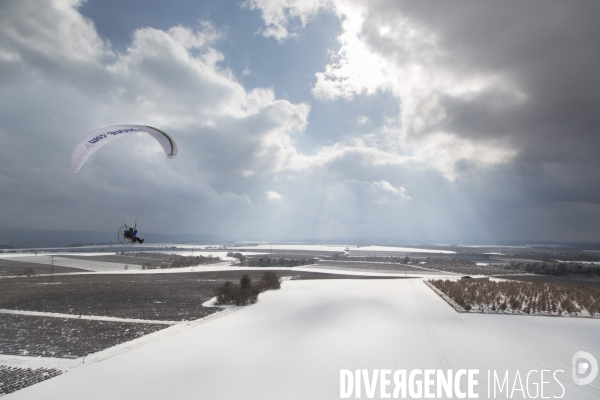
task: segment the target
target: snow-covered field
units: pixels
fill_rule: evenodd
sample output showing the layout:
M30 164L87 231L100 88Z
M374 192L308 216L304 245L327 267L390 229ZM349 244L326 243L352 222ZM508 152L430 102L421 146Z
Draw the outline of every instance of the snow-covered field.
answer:
M405 253L423 253L446 254L456 254L456 252L447 250L435 249L414 248L408 247L402 247L380 246L363 246L365 247L353 248L349 248L350 254L365 252L369 253L374 252L383 252L388 253L392 252Z
M2 257L8 260L42 264L50 265L53 264L59 266L75 268L98 272L102 272L123 271L125 266L128 265L128 268L141 270L141 266L109 262L94 261L92 256L90 256L90 260L83 260L67 258L58 256L42 255L38 256L30 255L26 256L21 254L19 257ZM90 254L76 254L79 255L84 255L88 256Z
M35 256L3 257L8 260L49 265L53 263L58 266L76 268L96 272L106 273L134 271L139 272L143 271L141 265L101 261L97 260L87 254L74 253L74 255L82 255L89 256L88 260L69 258L57 256L50 256L46 255ZM222 256L223 261L219 263L211 264L212 265L229 266L234 258ZM168 269L169 272L186 272L193 271L193 268L184 268ZM159 271L166 271L158 269L146 270L146 272ZM207 251L206 254L195 252L196 256L209 254ZM124 269L127 265L127 270Z
M340 397L340 370L419 369L479 369L477 392L480 398L487 398L487 370L503 375L508 369L511 388L518 370L523 381L530 370L538 370L532 376L539 382L539 370L564 370L556 375L565 389L564 399L600 399L600 377L587 386L576 386L571 379L571 358L576 351L586 351L600 359L600 320L496 315L458 314L420 280L410 280L335 280L285 281L281 290L262 293L257 304L98 362L88 362L60 376L8 395L7 399L332 399ZM548 384L544 396L561 395L560 386ZM543 380L555 382L552 376L547 374ZM512 398L524 398L518 390Z
M358 247L355 245L320 245L298 244L257 244L259 245L233 247L229 250L236 252L238 248L240 249L272 251L309 251L332 252L344 252L347 247L350 254L364 252L383 252L390 253L395 252L404 254L405 253L431 253L456 254L456 251L407 247L379 246L364 246Z
M334 252L339 252L343 253L347 245L321 245L299 244L290 243L280 244L275 244L261 243L263 244L249 245L239 245L234 247L230 247L229 251L235 252L244 249L255 251L256 250L262 250L267 252L276 251L283 251L287 250L298 251L311 251Z
M170 325L186 323L186 321L176 321L154 320L149 320L129 318L108 317L100 316L79 315L60 313L42 312L30 311L16 310L0 309L0 314L21 315L36 316L60 318L89 320L106 321L126 322L137 323L144 323Z

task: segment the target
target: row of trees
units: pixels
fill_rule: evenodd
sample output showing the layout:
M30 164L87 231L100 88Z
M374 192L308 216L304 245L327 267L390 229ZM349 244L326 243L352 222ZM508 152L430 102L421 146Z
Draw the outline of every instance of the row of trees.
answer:
M565 276L567 275L600 276L600 263L594 264L571 263L554 261L532 262L511 262L507 264L478 265L474 262L470 260L450 257L421 258L397 257L363 256L359 257L333 256L331 260L346 261L378 262L391 263L401 263L427 261L421 267L437 270L465 274L475 274L498 275L508 274L516 272L524 272L541 275Z
M600 276L600 264L596 265L595 264L589 265L578 263L550 262L511 262L506 268L510 270L521 271L541 275L551 275L558 276L573 275L596 276Z
M467 275L475 274L476 275L482 274L483 275L497 275L510 274L513 272L506 270L505 265L499 264L481 265L477 265L477 263L470 260L453 258L432 258L427 260L427 263L419 266L434 270L443 271Z
M243 265L254 267L261 267L280 266L291 267L314 264L316 260L313 258L277 258L264 256L264 257L257 258L259 257L247 258Z
M442 280L430 280L433 285L447 295L467 311L492 312L535 313L550 315L575 314L588 313L593 316L600 315L600 290L581 286L577 286L513 281L499 282L492 281L486 282L473 282Z
M215 294L218 304L226 304L245 305L257 303L259 293L269 290L276 290L281 288L280 279L274 272L266 271L258 282L253 283L250 277L246 274L241 277L239 285L235 284L230 281L227 281L222 285L215 287Z
M412 260L407 256L402 257L390 256L386 257L382 256L353 256L349 257L345 255L341 254L337 254L329 257L330 260L339 261L349 261L364 262L387 263L407 263ZM417 259L417 261L421 261L423 259Z
M263 267L281 267L279 266L291 267L314 264L317 261L313 258L287 258L281 257L281 258L265 256L261 257L246 257L239 253L228 252L227 256L237 258L240 262L240 266Z
M166 268L177 268L193 266L204 264L209 264L221 261L221 257L187 256L159 253L134 253L134 256L152 259L142 264L143 269Z

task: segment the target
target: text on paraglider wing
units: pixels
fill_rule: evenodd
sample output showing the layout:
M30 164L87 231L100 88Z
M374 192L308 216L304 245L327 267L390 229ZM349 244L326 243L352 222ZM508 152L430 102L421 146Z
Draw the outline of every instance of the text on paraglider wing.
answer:
M128 128L126 129L122 129L109 132L105 133L106 134L101 134L89 140L88 142L93 144L105 138L109 135L115 136L120 134L132 132L139 132L142 130L138 129L132 128Z

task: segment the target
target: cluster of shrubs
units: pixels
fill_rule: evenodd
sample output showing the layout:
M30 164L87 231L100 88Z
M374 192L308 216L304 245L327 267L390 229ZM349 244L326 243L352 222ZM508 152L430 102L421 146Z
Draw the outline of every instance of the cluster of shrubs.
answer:
M579 314L586 311L593 316L600 315L600 290L582 286L578 286L523 282L514 281L500 282L491 281L487 282L473 282L442 280L432 280L428 281L452 299L467 311L493 312L534 313L540 313L548 315Z
M253 283L250 277L246 273L240 280L240 284L235 284L230 281L227 281L222 285L215 287L215 294L218 304L226 304L245 305L257 303L259 293L269 290L276 290L281 288L280 278L275 273L268 271L266 271L260 281Z

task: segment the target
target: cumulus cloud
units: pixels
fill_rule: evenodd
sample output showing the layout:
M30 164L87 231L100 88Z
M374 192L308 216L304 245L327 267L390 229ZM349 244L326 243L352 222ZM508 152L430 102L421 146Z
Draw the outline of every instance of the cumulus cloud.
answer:
M357 122L362 125L372 122L371 121L367 116L362 116L358 118L357 117Z
M22 63L40 71L51 69L54 73L66 70L72 72L83 66L94 66L100 60L114 57L110 44L101 39L97 33L93 23L77 12L76 7L80 5L81 1L77 0L52 1L48 7L40 7L40 3L5 2L2 6L0 33L2 48L0 52L0 58L5 63Z
M261 32L263 36L269 37L273 37L280 41L296 35L294 31L305 27L308 21L315 16L321 11L331 7L331 2L326 0L285 0L281 1L261 0L247 0L242 4L251 9L260 10L262 18L265 24L265 28ZM291 26L295 22L299 25L295 27Z
M268 200L273 201L279 201L283 199L283 196L276 192L272 190L269 190L265 192L265 194Z
M370 190L373 194L374 200L376 204L396 203L412 199L406 192L406 190L403 186L398 187L392 186L389 182L381 180L383 181L374 182L370 183Z

